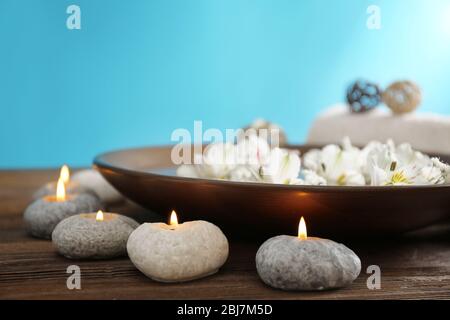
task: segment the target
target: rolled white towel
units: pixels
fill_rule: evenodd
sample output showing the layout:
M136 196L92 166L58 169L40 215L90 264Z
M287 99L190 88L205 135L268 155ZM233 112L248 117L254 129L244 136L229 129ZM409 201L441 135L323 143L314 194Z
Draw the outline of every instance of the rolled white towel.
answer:
M416 149L429 153L435 153L450 154L450 116L446 116L428 113L412 113L400 115L394 115L388 110L382 108L378 108L370 112L357 114L351 113L345 104L336 104L319 115L310 128L306 143L313 144L318 144L339 143L343 137L348 136L354 144L362 146L373 140L385 141L391 138L397 143L409 143Z

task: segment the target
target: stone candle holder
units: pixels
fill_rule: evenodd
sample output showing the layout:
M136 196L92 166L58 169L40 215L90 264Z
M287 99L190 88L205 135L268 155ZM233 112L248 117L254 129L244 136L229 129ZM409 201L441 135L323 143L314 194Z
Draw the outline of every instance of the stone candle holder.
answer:
M50 182L44 185L35 192L32 197L34 201L50 195L55 195L57 191L58 185L60 181L64 184L64 189L65 193L70 194L88 193L93 191L86 187L84 187L77 182L71 181L70 176L70 170L67 165L63 165L60 170L60 173L58 181Z
M129 235L140 225L136 221L128 217L119 214L98 212L99 213L84 213L72 216L63 220L57 225L52 234L52 240L55 247L60 254L71 259L107 259L126 255L126 246Z
M130 235L127 245L128 254L132 262L139 270L152 279L161 282L179 282L197 279L216 273L225 262L228 256L228 242L225 236L217 226L205 221L192 221L174 225L168 225L164 223L145 223L140 226Z
M37 200L55 194L57 189L57 182L49 182L44 185L38 189L34 194L33 192L32 198L33 200ZM96 195L92 189L86 187L81 185L77 182L73 181L69 181L65 186L66 192L68 194L73 194L90 193Z
M272 238L266 241L259 249L256 256L256 265L257 271L261 279L267 284L275 288L287 290L323 290L343 287L351 284L359 275L361 268L361 264L360 260L352 250L343 245L327 239L313 238L309 237L305 240L301 240L293 236L280 235Z
M92 212L102 209L102 204L97 196L89 193L82 193L78 194L70 194L66 195L63 201L58 200L56 196L47 196L33 202L24 212L24 219L27 231L34 236L40 238L50 239L53 231L57 224L64 219L73 215L85 212Z

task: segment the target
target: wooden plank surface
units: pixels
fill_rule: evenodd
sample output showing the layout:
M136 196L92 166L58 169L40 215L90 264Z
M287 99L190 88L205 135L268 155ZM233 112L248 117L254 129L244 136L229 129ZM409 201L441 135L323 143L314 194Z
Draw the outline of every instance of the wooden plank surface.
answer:
M55 179L58 171L50 170L32 171L0 171L0 298L5 299L263 299L450 299L450 224L446 223L396 238L367 241L359 239L346 240L346 244L360 256L363 266L361 274L352 286L343 289L323 292L286 292L269 288L260 281L255 270L254 257L260 241L230 241L230 258L218 274L201 280L178 284L161 284L147 278L137 270L127 258L103 261L76 261L66 259L56 254L50 241L36 239L27 235L23 227L22 215L31 198L31 194L43 183ZM157 221L159 217L133 204L125 203L112 209L131 216L140 221ZM365 272L368 265L380 265L382 276L380 290L369 290L365 284L369 275ZM81 267L81 290L70 290L66 288L67 267L74 264Z

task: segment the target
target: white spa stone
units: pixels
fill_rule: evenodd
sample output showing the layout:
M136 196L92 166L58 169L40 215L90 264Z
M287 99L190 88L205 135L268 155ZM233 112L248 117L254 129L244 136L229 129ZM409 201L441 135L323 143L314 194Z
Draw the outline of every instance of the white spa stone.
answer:
M71 180L75 182L86 189L90 189L95 192L98 196L105 204L116 203L121 201L125 198L95 169L87 169L75 172Z
M66 201L56 201L56 196L48 196L35 201L24 211L24 219L27 231L34 236L40 238L50 239L53 231L57 224L64 219L73 215L85 212L92 212L100 210L103 208L101 201L95 195L88 193L82 193L78 194L72 194L66 195Z
M126 246L128 238L132 231L139 226L139 223L128 217L122 215L111 213L103 213L104 217L102 221L96 221L96 213L82 213L62 220L55 228L52 234L52 240L55 247L60 254L71 259L104 259L117 257L126 255Z
M170 225L162 223L145 223L140 226L130 235L127 245L128 254L135 267L153 280L164 282L179 282L192 280L214 274L227 260L229 248L227 238L217 226L202 220L182 223L172 230Z
M361 262L357 255L343 244L339 244L331 240L309 237L305 240L301 240L297 237L282 235L271 238L262 244L256 255L256 265L257 271L261 279L267 284L275 288L287 290L323 290L343 287L351 284L359 275L361 268Z

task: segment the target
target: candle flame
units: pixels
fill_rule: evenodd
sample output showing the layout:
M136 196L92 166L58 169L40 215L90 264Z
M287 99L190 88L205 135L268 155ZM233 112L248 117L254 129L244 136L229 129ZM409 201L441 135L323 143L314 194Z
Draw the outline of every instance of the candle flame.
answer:
M64 182L62 178L59 178L57 183L56 198L57 201L65 201L66 195L65 186Z
M176 212L174 210L171 212L170 221L170 226L175 227L179 226L178 225L178 221Z
M69 182L70 178L70 171L68 166L67 165L63 165L61 168L60 173L60 179L62 179L65 185L66 183L66 186Z
M306 240L307 238L307 232L305 220L304 220L303 216L302 216L299 223L298 232L298 238L301 240Z
M104 219L104 215L102 210L99 210L96 215L96 221L103 221Z

